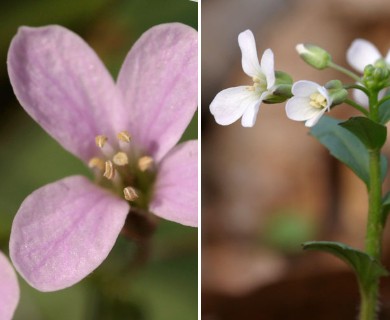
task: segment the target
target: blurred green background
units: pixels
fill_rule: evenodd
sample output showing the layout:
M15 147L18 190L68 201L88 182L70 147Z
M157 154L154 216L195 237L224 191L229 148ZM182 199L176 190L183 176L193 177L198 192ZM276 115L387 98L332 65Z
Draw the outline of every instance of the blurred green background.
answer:
M1 4L0 17L0 93L1 97L0 118L0 166L1 170L0 191L0 248L8 255L8 242L12 220L20 204L27 195L40 186L73 174L89 174L88 169L77 159L65 151L25 114L13 94L6 71L6 53L11 39L20 25L39 26L50 24L60 24L80 34L96 51L115 78L128 51L137 38L151 26L161 23L178 21L197 28L197 4L186 0L30 0L16 0ZM197 319L197 285L198 281L197 230L162 220L153 238L151 255L148 264L136 267L132 265L136 249L136 245L121 236L107 259L95 272L75 286L55 293L42 293L30 288L20 276L21 298L14 319L44 320L49 319L63 320L94 319L154 319L158 320ZM184 140L197 137L197 114L183 137Z

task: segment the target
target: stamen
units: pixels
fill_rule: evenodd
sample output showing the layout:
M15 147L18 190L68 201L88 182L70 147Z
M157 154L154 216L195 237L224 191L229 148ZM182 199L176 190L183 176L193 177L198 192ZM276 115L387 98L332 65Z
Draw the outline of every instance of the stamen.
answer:
M95 137L95 141L96 145L100 148L103 148L108 139L106 136L102 135L99 135Z
M126 153L122 152L119 152L114 155L113 160L114 164L118 165L119 166L123 166L128 164L128 157Z
M121 141L128 143L131 141L131 135L127 132L129 131L122 131L117 134L117 138Z
M135 189L134 188L129 186L123 189L124 197L125 199L129 201L133 201L137 199L139 196Z
M138 159L138 168L143 172L149 169L153 166L154 162L153 158L152 158L148 156L144 156Z
M100 171L104 171L105 167L104 159L103 161L102 159L95 157L94 157L90 159L88 165L91 168L96 168L100 170Z
M110 180L112 180L115 176L115 169L113 164L112 161L109 160L105 162L105 170L103 176Z

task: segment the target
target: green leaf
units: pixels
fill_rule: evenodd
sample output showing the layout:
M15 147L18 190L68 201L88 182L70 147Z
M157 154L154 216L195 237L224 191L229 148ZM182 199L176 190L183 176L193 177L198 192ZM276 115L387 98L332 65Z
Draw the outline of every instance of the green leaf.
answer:
M371 120L365 117L353 117L346 121L338 124L349 131L353 134L370 150L377 150L381 148L384 144L386 140L387 134L387 129L386 127Z
M328 149L333 156L348 166L368 187L369 185L369 154L367 149L361 141L357 137L347 130L339 125L340 121L326 116L323 116L317 125L312 128L310 132L316 139ZM383 181L386 175L387 167L387 161L385 157L381 155L381 176Z
M388 271L375 259L369 255L365 253L338 242L318 241L312 241L310 242L306 242L302 245L304 250L316 250L328 252L338 257L352 267L356 274L360 285L366 292L370 285L380 277L389 275Z

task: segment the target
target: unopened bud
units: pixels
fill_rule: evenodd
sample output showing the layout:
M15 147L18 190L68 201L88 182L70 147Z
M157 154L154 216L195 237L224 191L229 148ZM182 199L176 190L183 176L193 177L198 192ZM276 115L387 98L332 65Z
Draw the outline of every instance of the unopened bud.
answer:
M382 89L387 85L390 75L389 69L388 68L386 64L379 61L375 63L375 66L371 65L371 64L366 66L364 70L363 81L363 83L368 89L372 90L376 90L378 91Z
M348 96L348 92L343 86L341 81L337 80L332 80L328 82L324 86L327 90L330 98L332 102L332 106L338 105L344 102L345 100Z
M332 59L331 60L331 55L325 50L315 45L309 44L297 44L296 49L301 58L307 63L317 69L324 69L328 67Z

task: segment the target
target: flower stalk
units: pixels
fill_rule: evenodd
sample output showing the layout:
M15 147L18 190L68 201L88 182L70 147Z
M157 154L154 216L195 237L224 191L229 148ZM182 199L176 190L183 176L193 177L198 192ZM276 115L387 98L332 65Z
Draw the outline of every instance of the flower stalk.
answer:
M382 189L380 161L381 148L373 150L369 150L369 168L370 182L368 190L368 199L369 203L365 244L365 250L367 254L379 261L381 260L381 245L383 230L383 226L381 214L382 208ZM367 288L361 288L361 301L360 320L372 320L376 319L378 307L379 287L379 277ZM376 91L375 94L370 94L370 109L369 118L378 123L378 95Z

